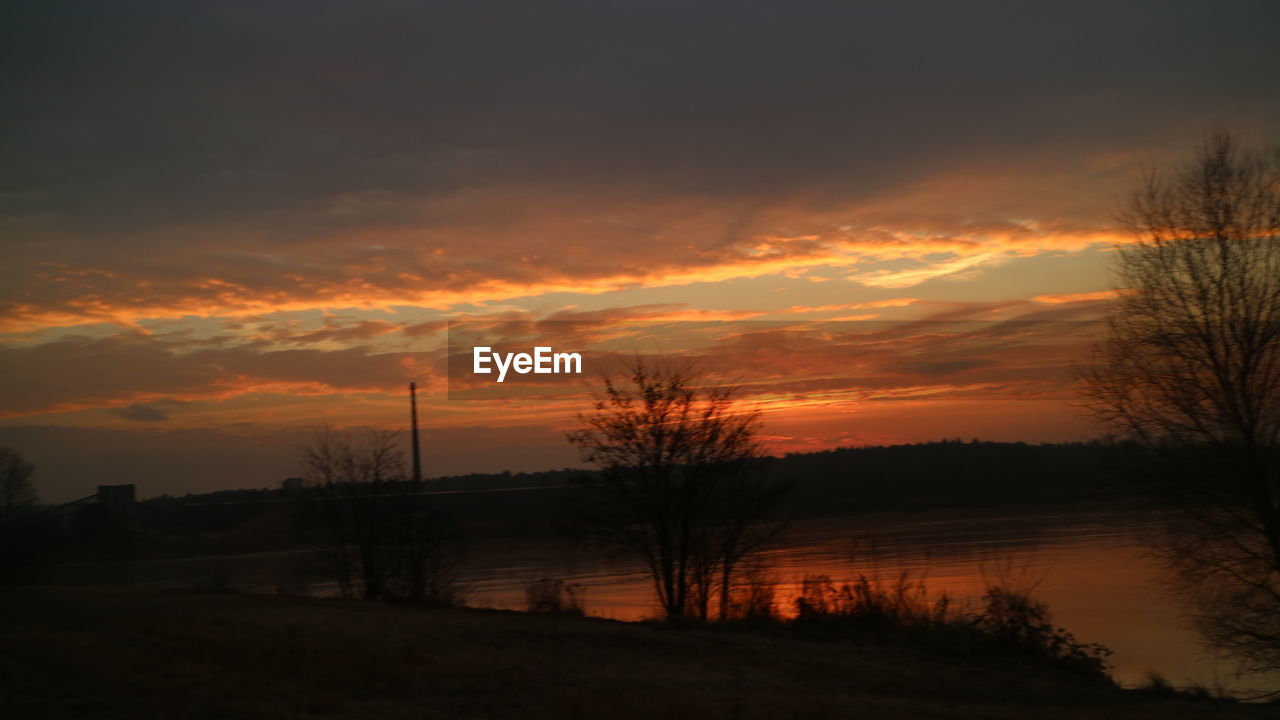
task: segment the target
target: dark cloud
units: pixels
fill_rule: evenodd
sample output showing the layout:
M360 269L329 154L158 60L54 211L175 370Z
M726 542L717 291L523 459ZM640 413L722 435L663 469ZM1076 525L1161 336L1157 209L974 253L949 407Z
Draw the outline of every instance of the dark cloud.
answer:
M346 324L334 318L326 318L321 328L310 330L299 330L300 321L277 324L259 331L263 339L271 342L304 345L327 342L334 342L346 344L355 344L402 330L403 325L384 321L370 320L361 320Z
M128 406L107 410L112 414L118 417L143 422L161 422L169 420L169 415L153 405L139 403L135 403Z
M252 392L287 392L301 394L396 391L412 377L425 384L431 382L433 372L429 353L380 353L359 345L335 350L305 349L270 350L252 346L204 347L206 343L138 334L123 334L99 338L76 336L29 347L0 347L0 367L6 380L4 414L23 414L35 411L121 406L137 408L155 404L156 395L186 400L229 397ZM123 408L124 416L137 420L159 419L144 409Z
M16 201L130 229L169 219L314 208L321 199L352 192L437 192L492 184L553 183L582 188L608 184L680 193L776 194L806 187L866 188L909 177L929 165L1042 148L1044 144L1121 143L1181 129L1170 117L1201 123L1205 114L1276 109L1272 69L1280 58L1268 30L1280 17L1271 3L1094 4L908 3L899 5L739 3L282 3L64 5L56 2L9 13L6 94L23 98L5 122L10 149L9 182L23 191ZM394 210L374 204L370 213L394 221Z
M347 3L30 3L5 11L3 91L14 101L2 120L5 175L0 207L15 246L41 233L74 233L52 256L75 262L104 254L136 263L162 245L167 257L250 265L303 239L378 225L439 228L516 218L520 204L422 211L421 200L498 187L611 193L633 197L703 197L742 202L740 213L703 244L732 241L737 227L750 226L754 204L800 194L811 203L872 195L947 167L1068 161L1077 153L1186 143L1192 130L1215 118L1274 129L1280 101L1273 75L1280 58L1271 30L1280 20L1275 3L907 3L573 2ZM245 257L191 238L202 224L244 230L271 225L270 239Z
M997 360L990 358L969 358L965 359L944 360L929 362L910 363L899 368L906 373L938 378L951 377L973 369L988 368L1000 364Z

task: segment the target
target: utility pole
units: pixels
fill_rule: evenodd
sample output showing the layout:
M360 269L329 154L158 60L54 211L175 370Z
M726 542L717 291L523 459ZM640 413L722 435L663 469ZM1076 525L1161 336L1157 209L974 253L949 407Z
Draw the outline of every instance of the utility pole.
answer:
M409 387L411 407L412 445L413 479L415 484L421 483L421 467L418 422L416 403L416 383L411 382Z

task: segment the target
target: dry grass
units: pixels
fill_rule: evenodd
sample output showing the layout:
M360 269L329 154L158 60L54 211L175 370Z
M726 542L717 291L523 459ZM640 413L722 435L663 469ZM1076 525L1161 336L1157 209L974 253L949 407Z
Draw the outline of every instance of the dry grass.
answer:
M13 718L557 718L780 718L805 717L916 718L1140 718L1269 717L1275 710L1129 691L1015 664L976 666L895 647L839 642L809 642L781 634L732 632L474 610L430 610L409 606L225 594L88 590L31 590L0 595L0 717Z

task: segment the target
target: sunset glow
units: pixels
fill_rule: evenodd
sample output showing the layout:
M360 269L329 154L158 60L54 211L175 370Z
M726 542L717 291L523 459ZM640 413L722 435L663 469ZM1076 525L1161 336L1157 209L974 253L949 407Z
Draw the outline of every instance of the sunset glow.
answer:
M774 38L770 24L743 19L744 47L778 47L780 53L744 54L730 73L690 44L649 65L642 46L603 61L566 36L567 59L532 51L525 90L489 65L511 63L437 37L438 49L396 34L363 46L361 60L341 64L326 51L346 37L324 23L302 33L298 57L254 44L244 65L217 67L201 86L188 85L182 67L199 76L202 53L236 44L234 27L283 23L272 11L245 22L211 9L190 57L143 65L106 52L107 38L88 35L64 65L15 81L31 99L10 119L10 138L31 137L6 166L16 193L0 210L6 255L0 310L0 365L6 377L0 434L29 449L44 470L49 498L70 498L92 484L93 459L69 460L56 451L72 434L149 448L174 431L220 439L288 437L320 424L403 428L407 383L419 383L431 474L503 468L453 450L485 444L513 470L575 463L560 434L587 392L542 405L448 400L442 362L447 320L592 321L624 342L627 322L763 322L803 330L809 323L1075 321L1095 320L1114 292L1106 267L1111 248L1130 239L1114 217L1115 204L1144 169L1175 156L1212 119L1198 110L1226 91L1189 70L1167 91L1134 78L1102 95L1087 81L1039 91L1040 41L1016 40L1014 77L998 79L970 37L929 29L909 53L873 72L853 43ZM859 358L816 344L784 351L736 373L765 411L777 451L975 435L1032 440L1086 438L1093 432L1070 405L1067 373L1078 344L1064 341L1051 367L1021 368L997 344L944 358L926 375L898 372L919 360L884 352ZM1080 77L1096 77L1141 56L1125 39L1090 49L1062 46ZM1274 129L1275 93L1236 90L1229 120L1248 133ZM191 477L179 490L277 482L289 462L284 452L270 460L245 458L245 478ZM141 30L135 53L161 57L167 40ZM443 74L434 53L444 48L472 63ZM996 406L1036 407L1014 424ZM129 107L134 115L96 119L99 107ZM825 358L823 368L798 366L790 353ZM493 31L516 47L528 38L506 27ZM1240 87L1272 80L1243 71ZM299 76L326 78L303 90ZM1035 388L1015 375L1040 373ZM185 96L181 111L161 98ZM960 87L982 103L953 96Z

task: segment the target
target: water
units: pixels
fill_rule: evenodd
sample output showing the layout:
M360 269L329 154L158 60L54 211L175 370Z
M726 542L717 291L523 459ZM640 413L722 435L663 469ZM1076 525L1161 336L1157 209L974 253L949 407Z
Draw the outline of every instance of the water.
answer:
M861 574L891 580L904 570L924 579L931 592L943 592L962 605L978 606L989 581L1010 579L1035 585L1035 594L1049 605L1054 622L1074 633L1079 641L1100 643L1112 649L1113 674L1122 684L1137 684L1154 670L1176 684L1231 684L1224 665L1204 654L1176 599L1166 594L1160 570L1142 540L1153 527L1152 521L1110 512L1031 509L1001 509L882 514L807 520L794 523L765 558L768 575L780 582L778 597L786 604L805 574L824 574L839 582ZM621 562L553 541L512 546L496 543L476 545L470 570L471 604L517 609L524 604L523 588L538 577L556 577L582 585L589 614L628 620L655 615L650 581Z
M887 513L802 520L792 524L764 558L768 575L779 582L779 597L784 604L805 574L824 574L839 582L861 574L890 579L905 569L924 578L932 592L946 592L954 601L976 605L989 581L1013 576L1023 582L1036 582L1036 595L1048 604L1055 622L1071 631L1082 642L1100 643L1112 649L1113 674L1122 684L1137 684L1154 670L1175 684L1240 686L1223 665L1202 651L1176 600L1164 591L1158 566L1145 549L1143 538L1154 526L1152 520L1130 512L1063 508L1000 508ZM523 608L525 586L541 577L558 578L581 587L589 614L629 621L655 615L650 581L625 560L598 549L582 549L560 539L507 540L473 542L461 571L470 605L511 609ZM326 563L316 551L294 551L137 562L65 566L58 571L63 582L113 581L146 586L221 586L254 591L332 594L335 586L325 578Z

